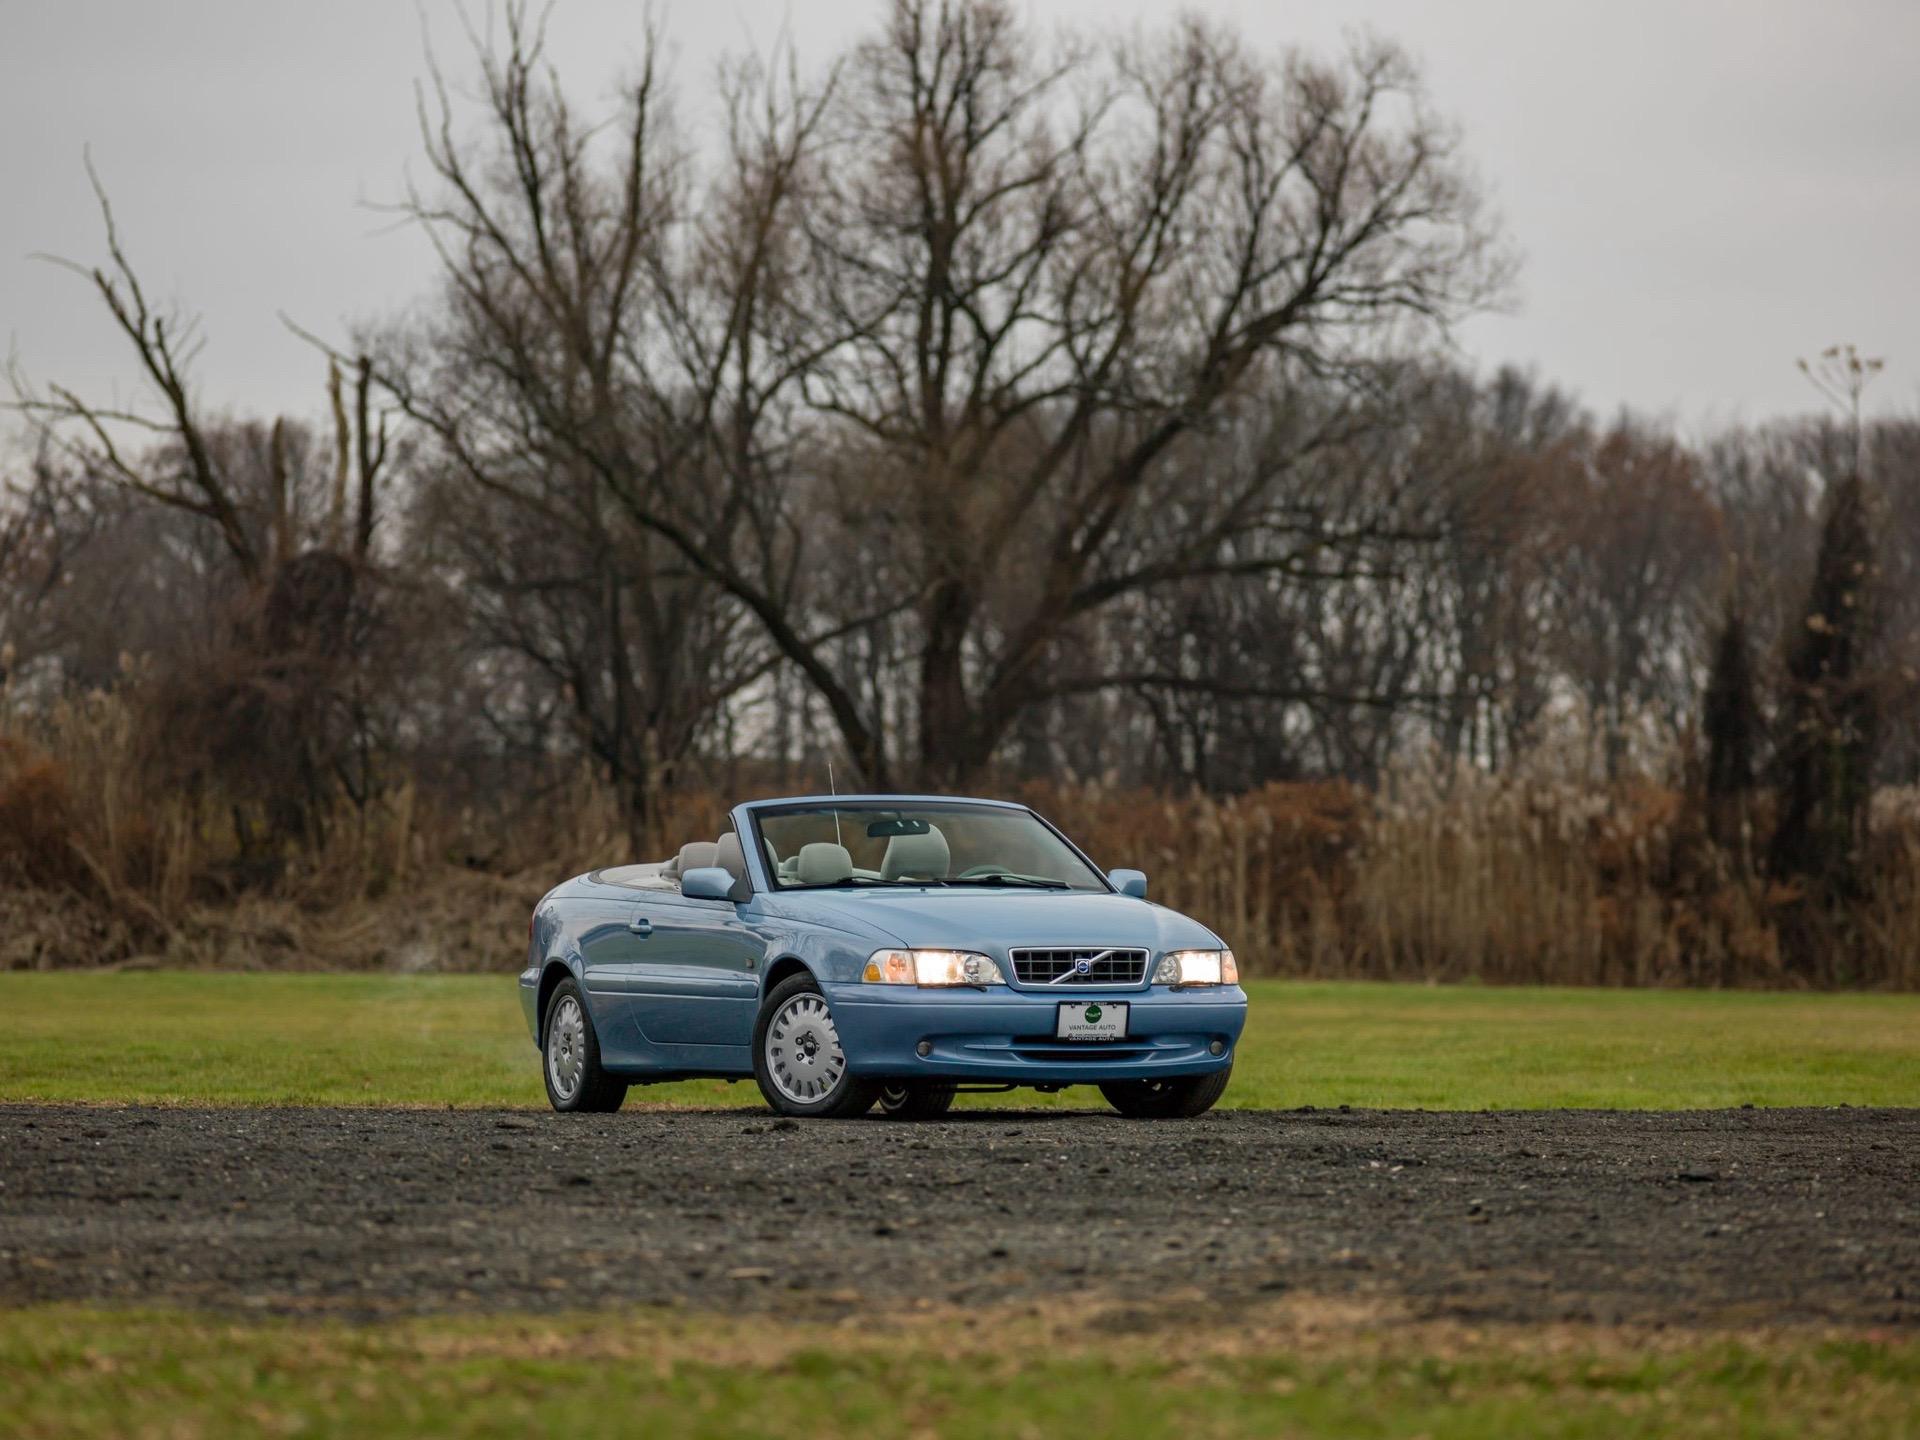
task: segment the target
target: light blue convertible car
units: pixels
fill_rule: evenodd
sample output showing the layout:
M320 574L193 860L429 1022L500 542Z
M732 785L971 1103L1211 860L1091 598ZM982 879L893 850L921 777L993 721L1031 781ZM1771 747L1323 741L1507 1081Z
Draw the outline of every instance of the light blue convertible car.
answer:
M1096 1084L1113 1107L1132 1117L1197 1117L1225 1091L1247 1008L1232 950L1202 924L1145 899L1146 877L1136 870L1101 871L1055 827L1024 805L976 799L829 795L741 804L719 841L687 843L671 861L602 869L559 885L535 909L520 994L554 1108L563 1111L616 1110L631 1084L699 1076L754 1077L770 1106L788 1116L851 1117L879 1104L886 1114L910 1119L944 1113L958 1091Z

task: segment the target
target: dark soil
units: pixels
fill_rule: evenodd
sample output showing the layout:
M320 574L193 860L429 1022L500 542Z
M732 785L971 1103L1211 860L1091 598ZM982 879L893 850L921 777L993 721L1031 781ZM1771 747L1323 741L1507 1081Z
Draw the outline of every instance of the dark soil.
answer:
M761 1111L564 1117L535 1113L291 1109L272 1111L0 1106L0 1304L69 1299L351 1313L682 1303L714 1309L818 1309L926 1299L971 1305L1075 1294L1144 1303L1195 1291L1224 1307L1285 1293L1392 1301L1421 1317L1703 1324L1802 1323L1920 1327L1920 1111L1825 1110L1659 1113L1242 1113L1155 1124L1087 1114L994 1112L929 1123L780 1121Z

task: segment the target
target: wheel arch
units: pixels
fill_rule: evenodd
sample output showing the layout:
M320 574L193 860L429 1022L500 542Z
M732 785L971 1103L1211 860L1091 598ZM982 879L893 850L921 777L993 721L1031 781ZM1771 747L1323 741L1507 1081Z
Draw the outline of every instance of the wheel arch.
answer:
M768 965L763 979L761 991L763 997L771 992L775 987L796 975L806 975L819 984L819 977L812 966L795 955L787 953L781 955Z
M579 979L572 966L564 959L550 956L542 970L536 999L536 1043L545 1044L545 1021L551 997L559 984L568 979ZM581 984L582 1002L585 1005L585 988Z

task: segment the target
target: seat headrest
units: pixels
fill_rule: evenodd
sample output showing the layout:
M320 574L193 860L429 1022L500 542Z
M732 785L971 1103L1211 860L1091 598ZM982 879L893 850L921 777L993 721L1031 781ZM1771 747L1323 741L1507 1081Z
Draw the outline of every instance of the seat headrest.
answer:
M683 845L673 863L675 876L683 876L693 869L713 866L716 862L715 855L716 847L713 843L695 841Z
M882 861L882 877L890 881L906 877L944 880L948 875L951 859L950 848L944 834L936 827L930 826L925 834L895 836L889 840Z
M801 884L830 884L850 878L853 870L850 854L844 846L831 842L814 842L802 846L798 854L794 878Z
M737 833L729 831L722 835L715 846L716 853L712 864L727 870L736 883L748 877L742 848Z

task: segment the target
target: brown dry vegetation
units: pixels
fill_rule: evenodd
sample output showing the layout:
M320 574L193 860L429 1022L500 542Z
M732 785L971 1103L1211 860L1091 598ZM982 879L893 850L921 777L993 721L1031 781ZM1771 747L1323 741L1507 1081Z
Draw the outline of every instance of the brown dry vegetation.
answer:
M1559 984L1767 986L1814 984L1920 989L1920 802L1904 792L1883 792L1876 810L1869 896L1818 935L1822 964L1810 973L1783 960L1784 927L1809 923L1794 889L1748 878L1706 839L1700 806L1680 790L1642 780L1603 785L1557 778L1545 764L1493 776L1471 768L1402 767L1375 793L1341 782L1271 784L1236 796L1027 780L1000 787L1058 820L1102 863L1148 869L1156 898L1198 916L1231 939L1251 974ZM485 812L428 801L409 783L329 819L322 841L267 867L241 843L230 807L168 786L143 759L138 726L126 698L100 695L61 704L37 725L0 735L0 963L11 969L123 964L422 970L504 969L517 964L528 908L552 882L599 864L666 853L686 838L718 833L730 797L709 788L669 792L637 841L618 795L584 768L551 778ZM735 799L811 786L766 777L741 781Z

